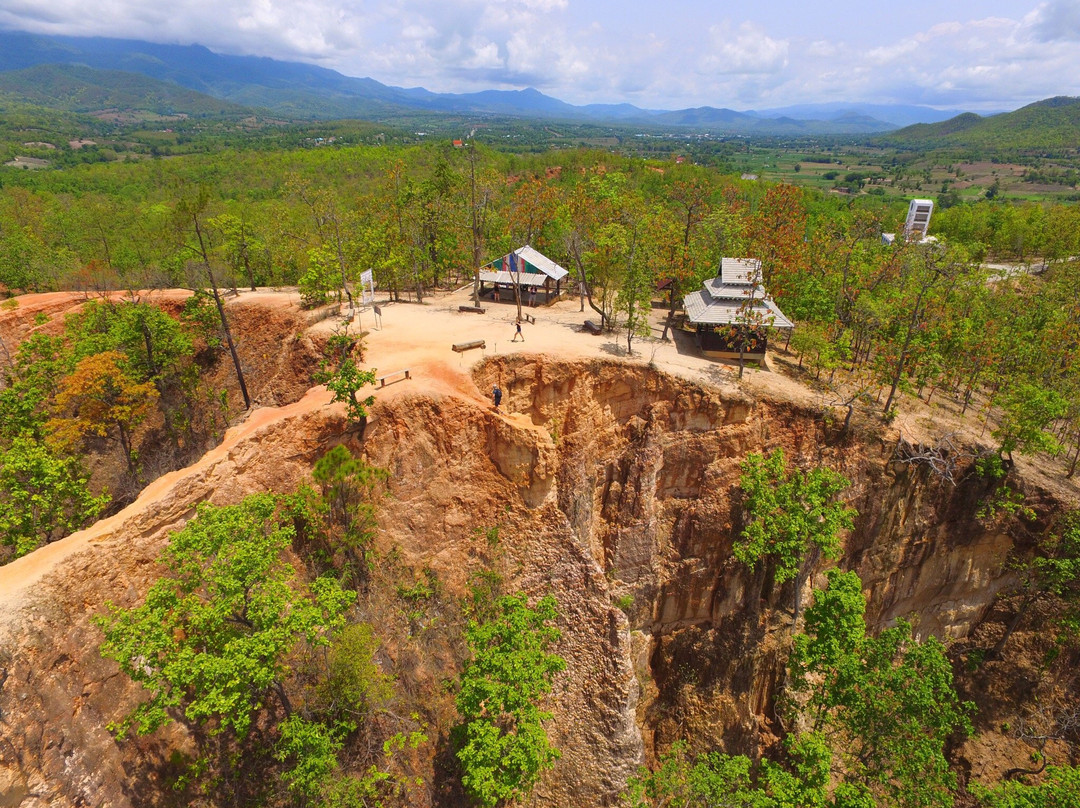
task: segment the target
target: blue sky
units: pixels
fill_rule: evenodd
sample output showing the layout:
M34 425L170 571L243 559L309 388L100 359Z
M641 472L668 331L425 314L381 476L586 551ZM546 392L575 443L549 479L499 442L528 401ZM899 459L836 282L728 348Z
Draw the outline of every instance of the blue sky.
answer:
M571 103L631 103L644 107L668 109L704 105L745 109L831 101L911 103L979 111L1010 109L1053 95L1080 95L1080 0L969 0L888 2L836 0L822 5L804 0L761 0L739 3L626 0L348 0L177 0L160 4L139 0L0 0L0 27L56 34L126 37L184 44L199 43L219 52L312 62L355 76L368 76L389 84L449 92L532 87Z

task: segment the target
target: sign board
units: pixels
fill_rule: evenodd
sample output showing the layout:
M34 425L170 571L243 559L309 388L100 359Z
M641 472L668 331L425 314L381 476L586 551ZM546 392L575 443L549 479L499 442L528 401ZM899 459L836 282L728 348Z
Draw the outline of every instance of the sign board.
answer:
M374 300L374 293L373 274L371 268L362 272L360 277L361 285L361 289L362 305L371 304Z

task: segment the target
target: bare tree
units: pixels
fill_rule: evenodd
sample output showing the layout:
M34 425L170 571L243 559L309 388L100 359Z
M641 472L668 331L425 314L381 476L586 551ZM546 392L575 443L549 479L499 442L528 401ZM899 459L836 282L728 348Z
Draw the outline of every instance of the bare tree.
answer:
M183 196L176 206L177 221L180 231L187 236L194 236L195 244L187 243L186 238L183 247L187 250L194 253L201 262L212 292L225 340L231 356L246 410L251 408L251 401L244 376L214 272L210 255L211 244L204 223L204 218L209 200L208 190L201 186L196 194Z

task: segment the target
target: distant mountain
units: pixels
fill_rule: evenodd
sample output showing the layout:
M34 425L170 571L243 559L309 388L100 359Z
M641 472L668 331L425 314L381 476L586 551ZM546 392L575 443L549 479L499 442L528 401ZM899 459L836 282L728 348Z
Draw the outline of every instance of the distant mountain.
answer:
M0 97L13 101L70 112L87 113L113 109L148 112L160 115L213 116L247 116L252 110L177 85L130 72L93 69L77 65L49 64L0 73Z
M768 118L786 117L805 120L810 119L826 121L849 120L864 117L891 124L893 129L920 123L933 123L947 120L962 113L962 110L938 110L930 107L915 105L890 105L866 103L834 102L832 103L804 104L753 111L748 111L747 114Z
M1076 152L1080 146L1080 98L1059 96L1030 104L1015 111L984 117L971 113L966 113L939 123L913 125L882 136L876 140L887 145L926 148L954 147L1011 150L1046 150Z
M530 117L594 123L687 128L734 134L795 135L880 133L895 128L886 106L849 105L817 111L814 105L747 114L714 107L672 111L645 110L629 104L571 105L533 89L455 94L434 93L425 89L391 87L369 78L355 78L313 65L279 61L263 57L221 55L199 45L180 46L121 39L38 36L22 32L0 31L0 71L17 71L46 64L77 65L96 69L136 73L246 107L257 107L287 118L391 120L420 113ZM895 117L909 119L917 108L899 108ZM810 120L795 111L805 109Z
M769 118L723 108L702 107L670 112L656 112L649 120L655 124L718 129L748 134L803 135L838 134L861 134L885 132L894 129L894 125L866 116L842 116L830 121L816 120L800 120L789 117Z

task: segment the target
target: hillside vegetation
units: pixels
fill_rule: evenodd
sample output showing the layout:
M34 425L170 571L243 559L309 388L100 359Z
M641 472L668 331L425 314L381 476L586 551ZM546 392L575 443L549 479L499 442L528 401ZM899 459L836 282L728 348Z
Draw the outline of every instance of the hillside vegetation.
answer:
M973 113L966 113L944 122L931 124L917 124L876 138L879 144L900 148L924 150L946 148L978 149L1002 152L1045 152L1050 156L1075 155L1080 147L1080 98L1059 96L1030 104L1015 111L983 118Z
M953 205L935 219L936 246L880 239L901 227L907 204L881 195L835 195L743 179L705 166L576 149L521 153L448 142L349 145L307 130L297 148L218 145L209 153L0 174L0 278L6 306L0 406L0 515L8 556L31 554L103 513L105 491L89 483L96 450L109 443L118 471L114 502L133 497L157 443L173 461L207 445L234 413L256 403L243 378L260 362L305 370L304 340L255 311L235 333L221 296L231 288L296 287L306 307L351 300L364 270L373 270L380 298L404 304L469 285L478 267L528 243L567 267L611 353L640 354L662 305L665 336L682 326L679 304L730 256L760 257L764 282L796 330L772 336L771 357L814 388L817 403L750 402L725 370L732 396L623 362L543 369L494 360L451 394L418 391L385 401L369 424L361 342L338 326L318 376L349 407L346 426L324 390L285 418L311 416L305 433L288 424L233 437L250 443L176 483L134 551L137 582L108 577L118 602L92 624L81 592L75 641L104 652L119 699L106 707L114 730L151 733L160 743L102 741L114 772L157 767L149 780L214 794L215 804L360 806L371 804L498 805L526 799L628 801L648 808L739 795L735 804L778 807L1009 805L1001 772L971 777L970 732L1053 763L1043 784L1016 784L1023 797L1067 794L1080 758L1076 729L1080 531L1016 469L1034 457L1044 480L1065 488L1080 464L1080 206L989 201ZM62 321L20 316L20 293L64 289L94 298ZM55 645L36 635L29 641L63 694L84 693L81 677L105 664L45 659ZM1034 658L1024 694L979 693L988 713L979 725L959 688L1001 687ZM926 446L883 431L929 409L943 422ZM145 306L138 289L192 289L182 314ZM995 609L995 635L966 638L962 657L933 635L969 631ZM489 410L476 393L504 380L518 421ZM744 309L728 337L756 340L772 323ZM1038 258L1041 271L1004 274L979 258ZM187 521L193 501L211 500L223 472L248 479ZM32 692L14 726L50 723ZM279 466L315 481L266 492ZM983 435L960 446L943 423L974 424ZM22 667L0 699L40 686ZM926 623L904 622L918 589ZM794 454L750 452L780 440ZM39 502L52 491L65 496L44 515ZM379 506L396 509L377 531ZM819 578L826 561L848 569Z

